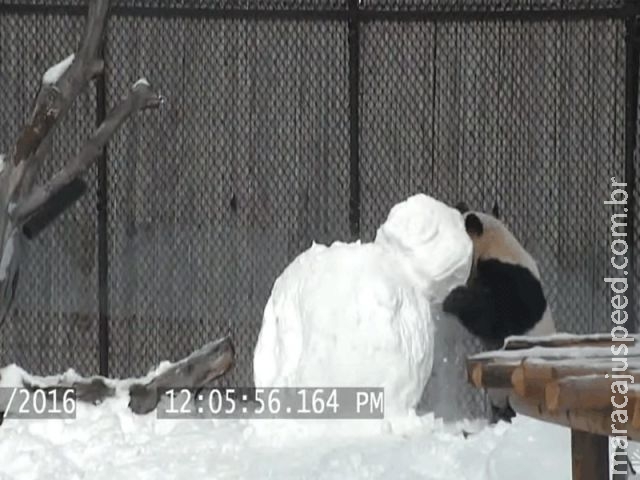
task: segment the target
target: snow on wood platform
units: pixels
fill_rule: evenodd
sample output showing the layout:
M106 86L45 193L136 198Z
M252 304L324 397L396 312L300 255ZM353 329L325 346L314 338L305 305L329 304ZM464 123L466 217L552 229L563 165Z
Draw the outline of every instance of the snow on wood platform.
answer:
M615 447L624 450L627 439L640 440L640 387L636 381L640 378L640 346L637 341L638 337L612 338L611 334L583 335L560 334L547 337L510 337L501 350L482 353L469 358L467 364L469 380L476 388L487 390L491 394L506 393L512 408L518 413L572 428L573 478L579 479L608 478L609 466L608 437L613 437ZM621 467L614 462L614 467L626 469L626 456Z

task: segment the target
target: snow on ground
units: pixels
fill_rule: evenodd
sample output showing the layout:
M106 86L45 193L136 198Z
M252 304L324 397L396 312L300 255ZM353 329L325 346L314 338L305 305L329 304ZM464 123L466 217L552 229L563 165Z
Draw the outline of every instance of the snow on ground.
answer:
M565 480L570 477L569 430L522 417L516 419L512 425L500 424L491 427L469 422L445 424L431 416L420 417L399 428L372 424L370 429L345 430L334 421L234 420L159 420L154 413L138 417L128 410L126 396L119 396L99 406L79 405L76 420L6 420L0 428L0 479L109 479L127 478L160 480L201 478L218 479L386 479L472 480L520 478L524 480ZM465 439L462 429L478 431Z
M570 477L569 430L524 417L517 417L511 425L503 423L491 426L482 421L444 422L431 414L387 418L383 420L305 420L158 419L156 411L143 416L133 414L128 408L127 388L132 380L113 380L109 383L119 392L100 405L78 404L76 418L31 420L6 418L0 428L0 480L112 479L117 478L190 480L194 478L219 479L335 480L352 479L498 480L516 478L527 480L565 480ZM31 383L43 385L77 378L73 370L59 376L33 377L14 365L0 370L1 387L20 385L23 378ZM169 366L166 362L149 374L148 378Z

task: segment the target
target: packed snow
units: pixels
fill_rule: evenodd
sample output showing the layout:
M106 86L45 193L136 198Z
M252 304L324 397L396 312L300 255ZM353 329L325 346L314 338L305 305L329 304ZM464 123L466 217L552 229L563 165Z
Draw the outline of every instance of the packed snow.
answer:
M335 243L329 246L315 244L293 261L276 281L264 312L263 324L254 354L254 379L256 387L384 387L385 416L408 415L417 406L432 369L434 329L430 302L441 302L449 291L466 280L471 266L472 244L465 231L462 217L458 211L428 196L419 194L393 207L372 243Z
M181 420L158 419L156 413L133 415L128 408L126 391L129 381L112 381L120 394L99 405L78 404L75 419L24 420L6 418L0 428L0 479L23 479L72 480L76 479L109 480L116 478L160 480L212 479L343 480L371 479L416 480L502 480L516 478L524 480L565 480L570 478L570 433L568 429L524 417L516 417L512 424L500 423L491 427L480 421L464 421L445 423L428 414L405 422L361 420L368 428L347 429L342 422L330 421L189 419ZM61 378L74 379L78 376L72 371L60 376L41 378L28 375L16 366L0 370L1 386L18 385L25 375L32 383L47 384ZM640 459L638 445L632 444L629 450L632 459Z
M45 73L42 80L43 84L48 85L55 84L71 65L75 57L75 54L71 54L63 60L57 64L49 68Z
M113 381L120 394L99 405L78 404L75 419L24 420L6 418L0 429L0 478L64 480L88 478L95 480L120 478L185 480L195 478L220 479L336 479L356 479L501 480L511 478L527 480L565 480L570 477L569 430L523 417L516 418L513 424L487 425L480 421L443 422L428 414L403 423L368 420L352 420L365 423L368 428L348 429L332 420L216 420L206 419L174 420L158 419L155 413L140 416L130 413L126 391L129 382ZM0 371L3 386L19 385L22 377L27 376L32 383L46 384L61 377L36 378L12 366ZM77 377L72 371L63 375L70 380Z

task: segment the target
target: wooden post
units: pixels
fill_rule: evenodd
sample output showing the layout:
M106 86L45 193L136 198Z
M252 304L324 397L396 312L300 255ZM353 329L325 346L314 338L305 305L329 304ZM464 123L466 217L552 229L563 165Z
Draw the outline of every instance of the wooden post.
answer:
M572 466L572 480L607 480L610 478L609 459L609 448L608 437L576 430L572 429L571 434Z

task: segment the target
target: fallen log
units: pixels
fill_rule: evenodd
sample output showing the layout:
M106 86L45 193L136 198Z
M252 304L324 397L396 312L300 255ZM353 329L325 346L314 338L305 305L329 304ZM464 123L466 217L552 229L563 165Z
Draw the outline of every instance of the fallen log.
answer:
M235 352L230 337L226 337L216 342L209 343L183 360L177 363L145 384L137 383L131 385L129 406L132 411L139 414L147 413L156 408L161 396L167 389L177 388L200 389L222 375L232 367Z
M157 406L164 391L172 388L179 389L184 388L196 390L205 387L211 382L225 374L233 365L235 351L230 337L226 337L207 344L187 357L173 364L165 370L144 382L136 381L131 382L128 388L129 396L129 407L135 414L145 414L154 410ZM116 395L116 384L114 380L105 377L97 376L89 378L71 381L63 379L54 383L47 384L41 381L25 378L21 379L22 387L33 391L42 390L46 392L56 389L74 389L75 400L96 405ZM0 413L4 414L7 405L1 405ZM0 423L3 416L0 414Z

